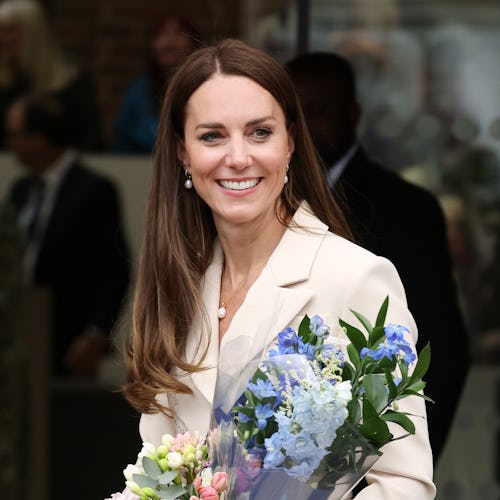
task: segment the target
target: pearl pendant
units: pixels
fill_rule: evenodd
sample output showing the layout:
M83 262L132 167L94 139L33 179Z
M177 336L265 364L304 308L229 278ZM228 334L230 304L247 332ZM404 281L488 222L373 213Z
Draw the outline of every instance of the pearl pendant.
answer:
M217 313L217 317L220 319L222 319L226 317L226 313L227 313L226 309L223 304L218 308Z

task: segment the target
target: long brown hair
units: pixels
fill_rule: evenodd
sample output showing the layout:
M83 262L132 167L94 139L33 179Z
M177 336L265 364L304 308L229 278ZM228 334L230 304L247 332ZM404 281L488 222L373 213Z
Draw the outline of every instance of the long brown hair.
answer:
M171 374L174 368L189 372L204 370L203 361L185 360L184 355L189 329L195 317L201 318L207 335L209 328L205 309L200 296L200 282L211 260L216 231L210 209L194 190L187 191L184 187L184 172L177 159L176 148L179 141L183 141L186 103L197 88L217 73L243 76L251 79L270 92L283 109L287 127L294 136L295 148L290 164L289 181L283 189L281 198L283 210L278 215L283 224L288 224L301 202L306 200L315 215L328 225L331 231L346 237L351 237L343 214L332 198L325 181L324 173L306 126L304 117L293 85L285 70L272 57L238 40L226 39L213 46L201 48L191 54L174 75L167 90L161 113L154 159L152 182L146 213L144 232L133 311L133 331L127 350L127 384L125 388L126 397L140 412L169 411L156 401L155 396L161 392L176 392L189 393L190 389Z

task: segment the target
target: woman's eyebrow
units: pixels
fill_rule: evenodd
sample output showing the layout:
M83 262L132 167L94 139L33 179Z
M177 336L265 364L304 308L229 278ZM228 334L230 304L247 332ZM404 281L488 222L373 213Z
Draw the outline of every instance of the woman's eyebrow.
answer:
M224 128L224 124L217 122L208 122L206 123L202 123L196 126L194 130L201 129L217 129ZM244 125L249 126L254 126L269 120L277 121L275 117L271 115L262 117L258 118L249 121Z

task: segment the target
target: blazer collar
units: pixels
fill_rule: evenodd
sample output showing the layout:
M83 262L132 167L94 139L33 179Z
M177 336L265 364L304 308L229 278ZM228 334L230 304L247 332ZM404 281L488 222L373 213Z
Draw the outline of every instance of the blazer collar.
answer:
M313 290L304 285L299 287L289 287L308 280L315 257L328 228L312 214L308 206L304 204L295 213L291 226L285 232L282 238L259 277L249 290L243 304L235 315L223 339L219 351L217 310L219 302L223 255L220 243L216 243L212 262L206 272L202 285L202 293L204 304L207 310L211 332L203 334L199 319L195 321L191 329L186 350L186 358L190 361L198 359L208 346L204 363L209 369L192 373L191 378L196 387L211 404L213 402L218 373L219 371L219 394L223 393L228 406L232 405L241 394L267 348L280 331L284 329L305 306L313 294Z

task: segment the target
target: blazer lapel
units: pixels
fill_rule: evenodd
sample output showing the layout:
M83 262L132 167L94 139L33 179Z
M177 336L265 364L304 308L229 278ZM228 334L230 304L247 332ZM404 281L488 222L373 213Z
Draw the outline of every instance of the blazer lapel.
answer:
M206 399L211 403L213 398L217 376L217 368L219 356L219 347L218 334L219 330L216 312L219 306L220 286L223 261L222 249L217 239L214 248L214 256L205 274L202 286L202 299L208 315L209 331L204 328L202 319L197 316L190 330L186 347L186 359L190 362L199 360L206 349L206 355L203 364L208 369L192 373L191 378L194 384Z
M280 331L287 327L306 305L313 295L313 290L307 284L313 262L321 242L328 228L316 218L307 213L306 207L301 207L294 216L294 223L299 227L287 229L284 235L261 274L248 292L244 302L235 315L221 343L219 362L218 404L222 393L223 409L227 412L242 393L248 381Z
M213 402L218 368L222 383L224 399L231 406L242 392L249 378L255 370L258 363L280 331L290 324L313 296L313 290L307 287L307 282L315 256L328 228L308 211L307 205L300 207L294 217L294 227L288 228L259 277L248 292L244 302L235 315L222 341L219 352L217 311L219 300L223 256L220 244L216 243L214 250L214 258L206 272L203 284L203 300L209 316L211 335L202 333L200 321L196 320L191 329L186 350L186 357L189 361L198 359L207 348L204 364L209 369L193 373L191 379L196 387L211 404ZM303 282L301 286L291 287Z

